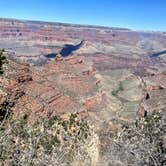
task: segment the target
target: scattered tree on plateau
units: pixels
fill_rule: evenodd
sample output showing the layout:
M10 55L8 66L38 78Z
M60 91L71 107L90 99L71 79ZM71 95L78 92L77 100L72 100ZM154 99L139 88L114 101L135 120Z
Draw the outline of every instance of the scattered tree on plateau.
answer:
M3 64L7 63L7 60L5 55L4 54L5 50L4 49L0 49L0 75L4 74L3 73Z

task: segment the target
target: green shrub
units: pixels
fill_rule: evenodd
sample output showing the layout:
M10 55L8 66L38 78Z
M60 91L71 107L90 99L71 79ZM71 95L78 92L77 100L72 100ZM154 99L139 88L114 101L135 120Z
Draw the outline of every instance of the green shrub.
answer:
M0 49L0 75L4 74L3 73L3 64L7 63L7 60L5 55L4 54L5 50L4 49Z
M75 114L71 114L69 120L64 120L57 116L55 116L49 119L43 119L32 125L27 123L27 115L20 116L19 118L13 119L15 118L6 119L6 123L3 124L0 129L0 165L61 165L69 165L76 160L80 160L84 161L87 166L86 158L88 162L90 157L88 153L88 145L91 141L94 136L94 131L93 130L86 121L81 119L77 113Z

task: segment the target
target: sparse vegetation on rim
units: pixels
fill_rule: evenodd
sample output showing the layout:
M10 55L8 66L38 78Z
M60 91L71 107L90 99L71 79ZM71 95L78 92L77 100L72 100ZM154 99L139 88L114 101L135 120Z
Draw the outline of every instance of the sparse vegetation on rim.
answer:
M114 118L109 115L107 116L111 119L109 124L106 123L96 132L95 128L91 126L91 123L82 118L88 117L85 110L75 114L73 109L68 109L64 111L64 114L59 112L59 116L55 116L58 109L53 110L55 114L36 115L44 110L33 112L34 108L30 111L23 105L18 117L13 107L17 104L17 101L27 92L24 92L24 87L28 85L31 80L31 74L24 78L25 74L27 74L28 68L16 79L11 81L11 89L6 86L9 81L12 77L8 76L8 80L5 80L7 75L7 67L10 63L9 59L9 64L3 68L5 72L1 78L2 86L0 110L0 165L9 166L17 165L26 166L32 165L73 166L121 166L119 165L126 166L132 165L139 166L145 165L150 166L156 166L165 165L166 159L166 145L165 141L166 125L166 119L165 110L157 109L154 113L150 108L147 112L147 115L142 115L135 125L133 124L129 124L125 121ZM127 93L128 89L120 82L117 88L113 93L114 97L118 96L121 91ZM33 121L30 121L33 115L37 118ZM29 100L28 103L32 104L33 100ZM94 105L100 110L95 104L92 99L92 104ZM152 98L152 94L149 98L144 100L149 100ZM92 110L86 112L92 114ZM26 85L19 89L22 84ZM103 113L101 108L101 119ZM13 88L17 93L13 93ZM132 89L136 88L131 85ZM29 92L30 92L34 89L31 88ZM15 75L19 75L16 71ZM20 69L21 64L18 65ZM42 85L40 89L44 88ZM42 102L47 101L43 99ZM95 116L91 116L92 119Z
M123 126L122 130L118 133L116 137L110 137L108 132L107 137L112 142L109 146L108 144L107 150L105 153L105 159L110 166L127 166L131 165L138 166L162 166L166 165L166 144L165 140L166 126L166 114L165 110L160 111L162 112L153 112L150 116L149 114L146 118L142 118L136 125L127 125Z
M0 49L0 75L4 74L3 73L3 64L7 63L7 60L5 55L4 54L5 50L4 49Z
M81 119L77 113L70 115L68 120L64 120L57 116L55 116L49 119L44 119L39 122L35 124L31 125L27 123L27 115L23 115L19 118L9 117L3 125L0 126L0 164L3 165L65 165L70 165L77 160L85 163L88 165L93 162L93 158L91 156L88 151L88 145L95 136L93 129L88 124L86 121Z
M5 119L5 123L1 123L0 127L0 165L53 165L77 165L83 161L82 165L93 165L96 155L98 158L98 152L97 148L98 142L98 138L93 129L86 121L81 119L77 113L69 115L67 119L56 116L49 119L43 119L32 125L28 124L27 121L28 115L24 114L18 118L11 116ZM156 166L165 165L166 159L166 146L164 141L165 137L164 133L166 132L166 116L164 111L159 112L155 112L145 118L140 120L136 125L125 125L120 132L115 135L108 133L104 135L105 139L107 137L109 141L107 145L107 149L101 155L105 156L102 160L108 163L105 165L117 166L121 165L125 166L132 165L140 166L144 165L151 166Z

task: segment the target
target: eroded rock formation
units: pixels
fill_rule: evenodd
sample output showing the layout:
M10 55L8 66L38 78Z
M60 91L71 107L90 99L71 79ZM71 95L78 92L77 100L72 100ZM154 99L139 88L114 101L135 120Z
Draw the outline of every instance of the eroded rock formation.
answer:
M4 98L8 95L10 96L10 100L14 100L14 104L11 109L17 116L24 113L29 115L29 120L33 122L41 117L50 117L54 115L60 115L64 113L73 112L80 112L81 115L85 117L86 112L89 111L89 106L88 104L89 98L95 98L93 103L93 107L97 107L101 104L102 96L98 95L99 91L99 87L96 83L95 72L94 70L90 70L91 66L87 64L83 57L71 57L63 59L60 61L56 59L52 61L41 70L37 70L23 63L15 61L9 61L5 68L5 75L1 80L1 84L3 84L3 90L1 94L1 103L5 100ZM89 70L89 72L85 73L86 70Z
M53 115L59 115L69 112L79 112L82 117L88 117L90 121L94 124L97 129L101 130L107 126L114 129L121 124L125 122L129 123L133 123L138 116L143 117L150 110L157 110L165 107L165 89L166 77L165 73L166 63L164 55L166 48L166 36L161 32L139 32L128 29L73 25L67 24L27 21L24 21L5 19L0 19L0 47L5 48L9 58L23 60L36 67L29 66L25 63L21 63L16 61L10 61L6 69L6 76L11 79L2 79L1 84L5 85L0 94L2 103L8 95L15 96L16 100L12 109L16 114L27 113L31 114L29 120L33 121L41 117L49 117ZM82 43L79 48L71 52L67 58L59 54L66 46L76 46ZM159 56L150 56L156 54Z

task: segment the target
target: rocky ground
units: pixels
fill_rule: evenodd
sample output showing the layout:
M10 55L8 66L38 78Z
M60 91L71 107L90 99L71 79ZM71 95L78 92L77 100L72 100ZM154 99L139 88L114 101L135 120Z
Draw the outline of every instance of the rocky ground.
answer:
M0 47L4 47L9 59L9 63L4 65L4 76L0 78L1 87L0 94L0 101L2 105L7 102L11 104L11 111L17 116L24 113L29 115L28 122L33 123L42 118L49 118L55 115L59 115L67 119L70 113L78 112L82 118L86 119L94 126L97 133L109 130L116 132L125 124L131 124L155 111L157 112L166 108L166 60L165 62L166 37L164 33L160 32L138 32L127 29L110 28L102 27L84 26L65 24L60 24L0 19ZM81 40L83 41L79 48L74 50L66 58L59 54L67 45L78 46ZM56 57L48 58L48 54L55 54ZM157 52L157 56L150 56Z

